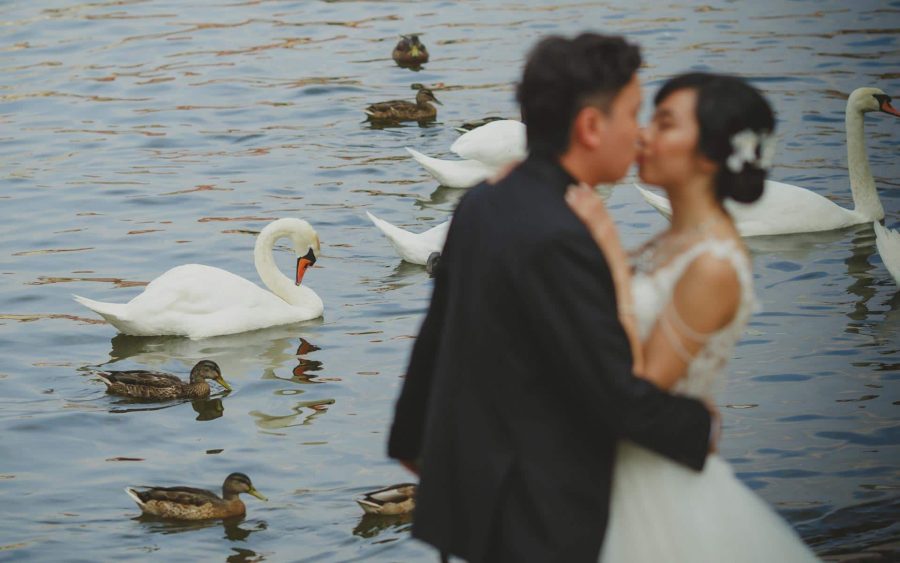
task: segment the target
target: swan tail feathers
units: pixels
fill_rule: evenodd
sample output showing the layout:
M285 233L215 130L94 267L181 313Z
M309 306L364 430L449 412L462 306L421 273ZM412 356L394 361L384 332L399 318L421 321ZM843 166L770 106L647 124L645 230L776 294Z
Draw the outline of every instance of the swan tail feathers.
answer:
M444 160L430 157L406 146L406 151L431 175L443 186L458 188L466 188L474 186L490 176L493 171L488 166L476 161L466 160L460 161Z
M126 318L125 304L111 303L97 301L82 297L77 295L73 295L74 300L80 304L100 315L111 324L117 328L120 328L128 322Z

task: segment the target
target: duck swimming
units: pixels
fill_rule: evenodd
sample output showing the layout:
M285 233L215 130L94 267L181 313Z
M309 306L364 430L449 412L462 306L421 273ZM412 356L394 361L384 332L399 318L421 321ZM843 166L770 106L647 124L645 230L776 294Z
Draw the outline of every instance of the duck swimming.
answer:
M139 506L143 514L181 520L201 520L245 515L246 510L244 503L237 496L242 493L250 494L264 501L269 500L255 489L248 476L242 473L230 473L222 485L223 498L208 490L186 487L128 487L124 490Z
M369 514L392 515L406 514L412 512L415 506L415 497L417 485L410 483L402 483L366 493L356 501L365 512Z
M421 43L417 34L412 34L408 35L402 35L400 40L395 47L392 53L393 60L399 65L404 67L413 66L417 66L427 62L429 58L428 52L424 44Z
M230 386L222 377L219 366L215 362L208 360L202 360L192 368L189 382L185 382L176 376L170 374L138 370L105 372L97 374L107 386L107 393L142 399L153 399L162 400L186 398L192 399L209 397L210 387L206 380L210 379L215 381L227 390L231 390Z
M364 110L371 121L423 121L435 119L437 114L437 109L430 102L442 105L435 97L430 89L422 87L417 91L415 103L404 100L393 100L371 104Z

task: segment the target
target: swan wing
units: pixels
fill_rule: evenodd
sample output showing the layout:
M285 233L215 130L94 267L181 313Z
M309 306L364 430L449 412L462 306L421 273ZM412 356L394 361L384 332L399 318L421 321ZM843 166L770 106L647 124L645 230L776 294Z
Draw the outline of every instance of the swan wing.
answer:
M450 150L462 158L479 161L496 167L500 167L513 161L524 159L527 154L526 135L526 128L522 122L514 120L497 120L472 130L462 135L451 145Z
M450 221L445 222L422 233L416 234L393 225L366 211L367 216L384 235L401 258L408 262L425 265L428 257L432 253L441 251L448 232Z
M900 284L900 232L885 227L876 221L873 224L876 236L876 246L886 268L894 279L897 284Z
M442 185L454 188L469 188L488 178L499 171L499 167L474 160L452 161L433 158L407 147L406 149L412 157Z
M808 189L785 183L767 180L762 197L750 204L739 203L728 199L725 204L742 236L775 235L838 229L867 221L864 217L854 211L843 208L826 198ZM663 215L667 217L671 217L671 207L667 198L635 185L642 197Z

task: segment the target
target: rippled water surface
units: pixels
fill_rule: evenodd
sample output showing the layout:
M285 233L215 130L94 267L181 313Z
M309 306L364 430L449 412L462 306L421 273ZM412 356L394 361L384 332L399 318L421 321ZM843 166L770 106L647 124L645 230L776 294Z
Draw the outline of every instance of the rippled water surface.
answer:
M384 455L386 431L411 344L432 285L423 268L402 263L363 214L367 210L417 231L448 217L463 191L440 187L407 156L403 146L445 157L460 122L488 115L517 116L511 93L527 48L541 35L593 29L627 34L642 45L648 64L643 73L648 98L665 77L689 67L740 72L763 88L778 110L780 147L773 178L805 186L850 207L843 124L846 95L858 86L877 86L900 99L900 2L884 0L697 3L613 2L417 2L130 0L90 2L40 0L0 4L0 507L0 559L137 559L259 561L434 560L430 551L408 538L408 522L364 519L354 496L409 477ZM759 238L751 241L762 308L738 349L720 402L725 416L724 452L743 480L783 513L820 554L859 552L898 539L900 430L898 419L900 295L876 252L871 225L822 234ZM326 302L325 318L302 325L199 341L121 336L69 297L75 293L107 301L127 302L149 281L174 265L193 262L217 266L257 282L251 254L255 235L269 220L286 215L308 219L320 233L323 255L306 280ZM245 471L271 502L248 498L246 520L185 525L142 520L122 487L135 484L192 485L217 489L228 472ZM133 404L107 396L91 369L161 369L183 374L200 358L215 359L236 391L193 403ZM890 227L900 223L900 119L872 113L865 119L870 160ZM440 120L426 127L373 128L361 119L367 102L412 96L411 82L439 85ZM609 199L627 244L635 245L666 224L626 182ZM418 72L397 68L389 55L399 33L420 31L433 59ZM288 270L293 254L281 246L277 260Z

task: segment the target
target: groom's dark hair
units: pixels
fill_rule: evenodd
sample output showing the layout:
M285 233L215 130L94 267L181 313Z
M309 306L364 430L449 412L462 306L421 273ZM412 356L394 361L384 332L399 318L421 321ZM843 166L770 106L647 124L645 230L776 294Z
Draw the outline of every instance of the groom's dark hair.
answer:
M638 46L627 43L623 37L584 33L572 39L552 35L543 39L530 52L517 93L523 121L526 125L529 151L533 154L557 157L568 149L571 126L575 117L582 108L591 105L607 113L615 97L631 79L642 62Z

